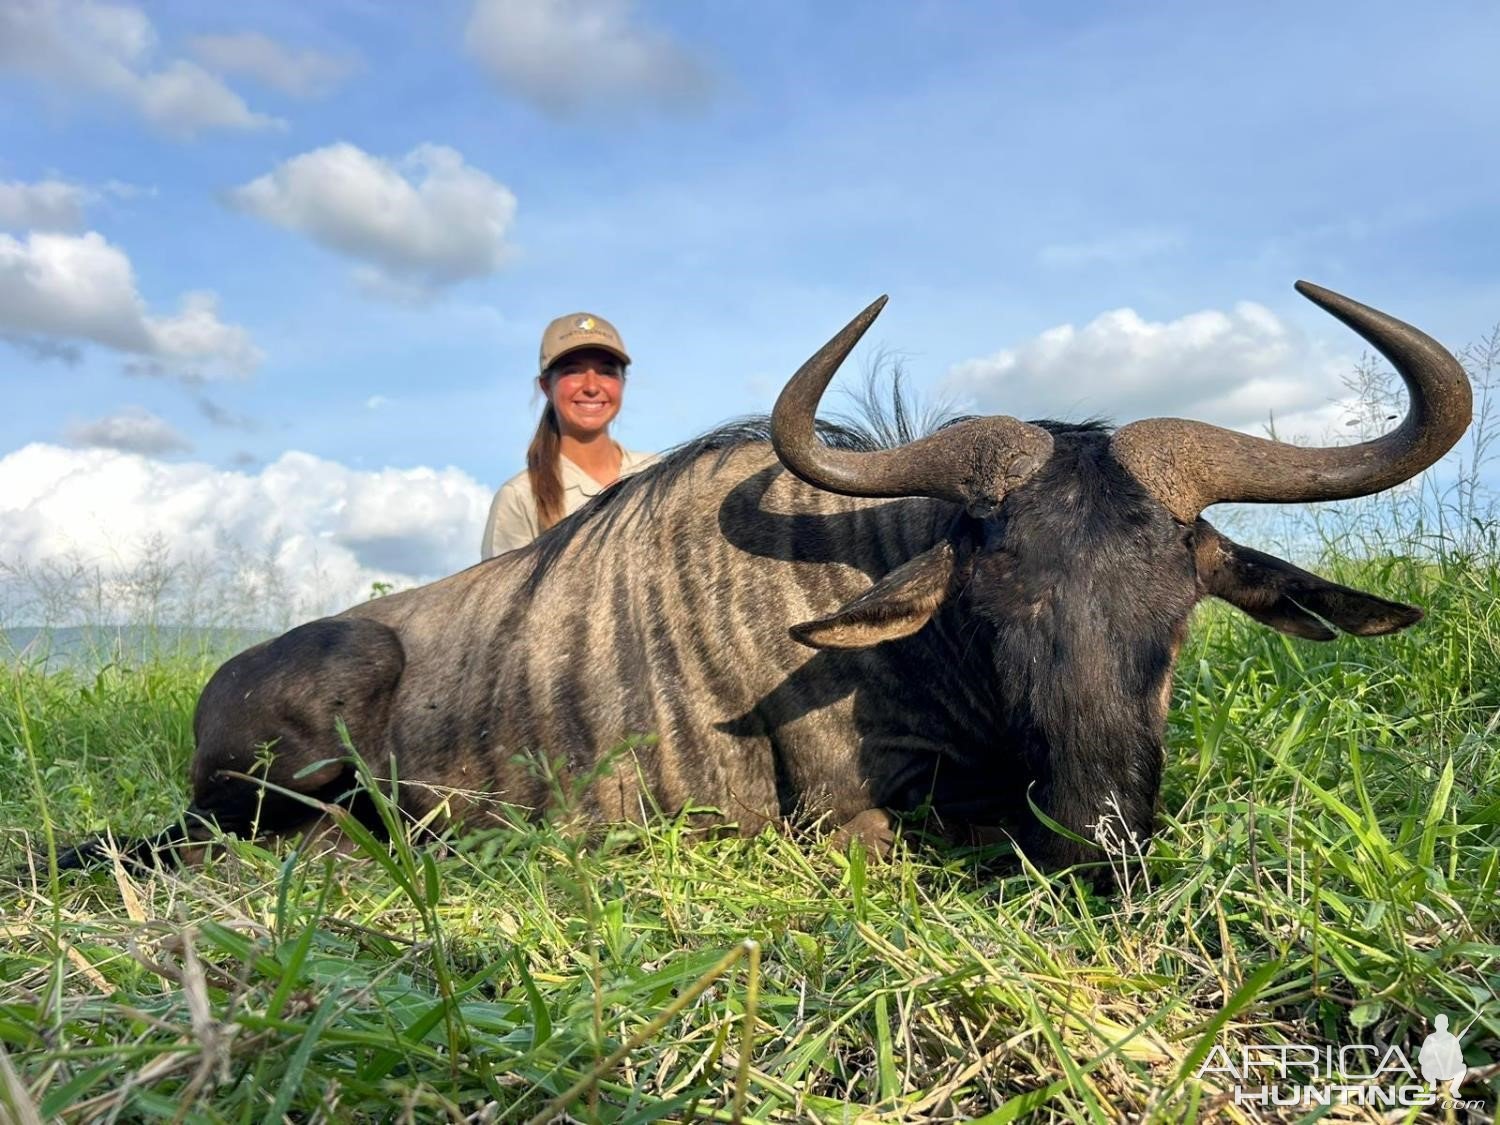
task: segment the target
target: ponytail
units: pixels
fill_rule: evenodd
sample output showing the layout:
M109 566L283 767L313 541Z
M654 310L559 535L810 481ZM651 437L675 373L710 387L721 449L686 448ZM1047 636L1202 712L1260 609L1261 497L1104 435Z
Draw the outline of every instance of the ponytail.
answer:
M553 405L548 399L534 436L528 448L526 457L528 477L535 503L539 529L544 531L559 521L564 515L564 491L560 473L560 429Z

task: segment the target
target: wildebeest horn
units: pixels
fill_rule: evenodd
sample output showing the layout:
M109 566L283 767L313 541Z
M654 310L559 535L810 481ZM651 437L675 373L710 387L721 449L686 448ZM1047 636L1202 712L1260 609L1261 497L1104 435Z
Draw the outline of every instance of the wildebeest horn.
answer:
M1050 456L1053 438L1045 430L1005 416L969 419L892 450L857 452L830 448L817 438L814 413L835 372L883 308L888 298L883 295L857 316L799 369L780 394L772 414L772 442L779 458L790 471L808 483L831 492L860 497L927 496L962 503L973 515L986 515L1010 491L1034 473Z
M1138 421L1122 427L1113 438L1114 456L1183 523L1191 523L1204 508L1216 502L1302 502L1344 499L1372 494L1404 482L1431 466L1454 445L1471 421L1472 391L1465 371L1452 354L1424 333L1382 312L1305 281L1296 282L1297 291L1359 333L1391 362L1409 389L1410 407L1400 426L1377 439L1345 447L1306 448L1258 438L1195 421L1161 418Z

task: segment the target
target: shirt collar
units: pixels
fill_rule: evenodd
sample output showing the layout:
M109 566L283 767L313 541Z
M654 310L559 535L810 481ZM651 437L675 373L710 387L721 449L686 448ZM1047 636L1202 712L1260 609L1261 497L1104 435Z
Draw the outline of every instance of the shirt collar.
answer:
M560 470L563 483L566 488L577 489L583 496L591 497L602 491L605 486L601 484L585 470L580 467L565 455L559 454ZM623 474L625 467L625 460L622 449L621 469Z

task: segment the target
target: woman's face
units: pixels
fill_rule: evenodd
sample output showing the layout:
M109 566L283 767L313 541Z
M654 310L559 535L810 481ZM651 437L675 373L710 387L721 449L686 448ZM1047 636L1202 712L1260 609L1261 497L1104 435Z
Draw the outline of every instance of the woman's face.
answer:
M540 381L542 389L552 404L563 434L578 437L588 437L604 430L620 411L625 373L618 359L605 350L588 348L565 355Z

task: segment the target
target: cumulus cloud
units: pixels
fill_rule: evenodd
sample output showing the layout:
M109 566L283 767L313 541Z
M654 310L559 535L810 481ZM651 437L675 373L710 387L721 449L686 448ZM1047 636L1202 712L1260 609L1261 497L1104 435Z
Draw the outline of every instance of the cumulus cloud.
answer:
M148 455L157 455L192 451L192 443L161 417L139 406L128 406L113 414L91 421L73 423L67 427L66 436L70 444L78 447L109 449Z
M189 137L204 129L261 129L281 125L277 119L252 111L240 96L198 64L184 59L158 60L158 39L150 20L138 7L90 0L7 0L0 4L0 69L21 73L62 90L96 95L126 106L169 135Z
M204 364L218 364L220 370L236 374L246 374L257 366L261 357L243 328L223 323L218 316L218 298L210 291L192 291L181 296L178 314L171 317L149 318L148 323L155 352L169 362L192 365L200 370Z
M0 335L33 351L51 345L67 350L83 340L141 358L147 365L161 372L203 378L246 375L257 366L262 357L243 328L219 320L215 295L200 291L183 295L176 315L151 315L137 289L128 257L96 232L74 235L34 232L24 242L0 233Z
M0 182L0 227L13 229L72 230L82 225L84 205L91 194L81 186L54 179L31 183L15 181Z
M305 236L334 251L365 263L357 279L376 292L382 283L400 294L435 288L494 272L505 261L509 250L504 238L516 212L516 198L505 186L465 162L458 150L426 143L395 162L368 154L352 144L338 143L291 158L266 175L229 192L229 202L238 209Z
M289 452L255 472L223 470L200 462L165 462L135 453L32 444L0 458L0 556L15 570L34 570L80 560L107 573L127 573L155 551L179 561L225 555L270 560L299 605L319 613L359 600L376 580L407 587L474 564L491 491L458 469L419 468L360 471L304 453Z
M85 207L109 198L126 199L155 192L116 180L111 180L97 188L50 177L37 182L9 181L0 183L0 229L58 231L71 231L83 226Z
M1105 312L1083 327L1059 325L1016 347L954 365L944 383L944 390L973 402L980 411L1027 417L1079 418L1098 415L1123 421L1161 415L1188 417L1261 434L1272 420L1281 436L1321 438L1348 413L1341 402L1347 396L1340 377L1351 367L1347 357L1331 357L1264 307L1245 301L1228 312L1207 309L1169 322L1148 322L1130 308Z
M593 106L615 111L629 105L690 106L698 104L711 88L708 72L687 49L662 32L638 23L630 0L476 0L466 31L466 47L491 77L504 88L555 116L574 115Z
M332 56L310 49L292 49L256 31L233 34L196 36L189 41L190 48L207 66L219 73L244 75L292 97L309 98L327 94L353 70L352 60Z

